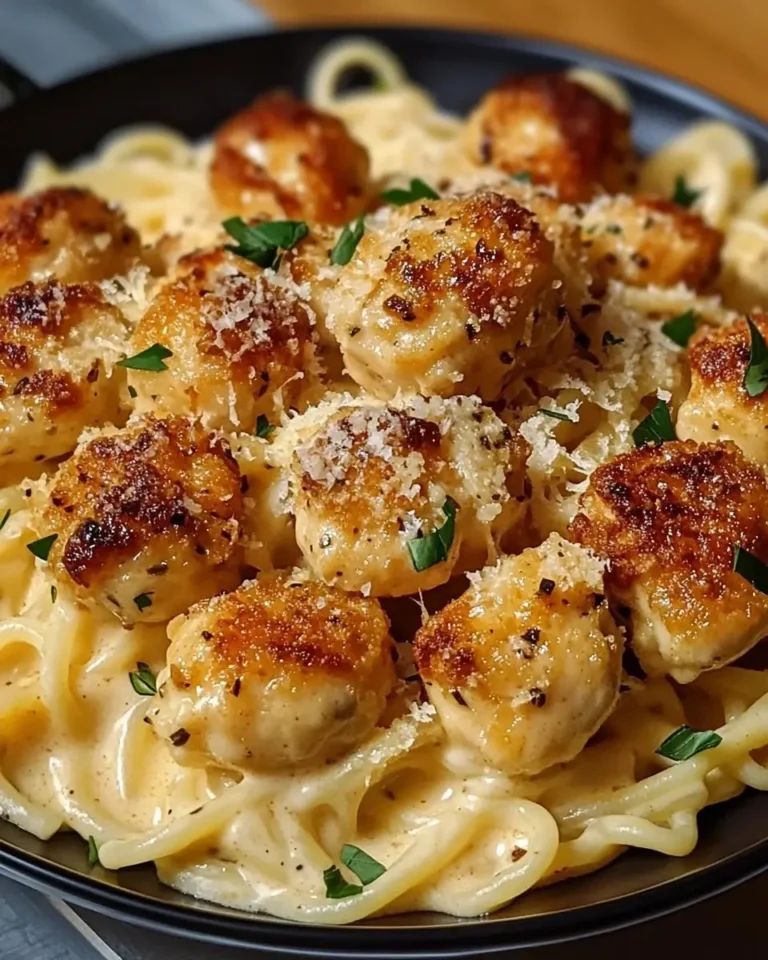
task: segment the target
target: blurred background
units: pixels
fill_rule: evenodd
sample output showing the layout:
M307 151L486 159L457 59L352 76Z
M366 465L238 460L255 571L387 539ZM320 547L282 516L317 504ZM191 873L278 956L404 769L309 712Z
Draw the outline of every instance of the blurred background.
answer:
M765 42L768 37L768 2L764 0L469 0L257 0L79 0L0 0L0 53L43 83L50 83L86 68L143 51L149 46L161 47L221 35L278 25L361 23L406 23L464 27L541 36L574 43L617 55L692 81L764 117L768 117L768 59L765 55Z

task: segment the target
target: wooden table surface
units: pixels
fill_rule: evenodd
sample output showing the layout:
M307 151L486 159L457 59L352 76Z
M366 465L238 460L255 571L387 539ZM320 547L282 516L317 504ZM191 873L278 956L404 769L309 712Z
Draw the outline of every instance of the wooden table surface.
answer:
M768 0L255 0L283 25L346 23L401 23L461 26L546 37L585 46L628 59L692 81L768 120Z

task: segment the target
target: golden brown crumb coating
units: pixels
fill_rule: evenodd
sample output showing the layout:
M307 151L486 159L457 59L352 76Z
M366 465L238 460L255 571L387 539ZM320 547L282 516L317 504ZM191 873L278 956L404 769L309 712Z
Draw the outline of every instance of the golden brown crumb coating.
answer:
M176 759L194 764L206 761L255 770L279 770L331 760L348 751L373 731L395 682L394 645L389 632L389 622L377 601L351 595L320 583L281 576L243 584L237 591L200 603L169 626L168 679L161 683L159 702L151 717L156 732L174 744Z
M286 406L295 402L314 376L316 363L312 311L295 282L221 248L207 252L189 255L179 262L177 276L160 289L136 328L129 348L134 355L159 343L173 353L164 362L168 370L130 370L129 382L137 394L135 404L137 411L197 416L213 429L252 431L260 414L271 417L278 389Z
M708 225L701 216L664 199L621 195L599 198L586 208L581 223L583 245L587 252L589 264L597 281L603 285L610 279L617 279L634 286L650 286L671 287L681 283L697 292L708 287L718 275L724 237L721 231Z
M329 324L340 344L349 374L373 395L389 400L399 390L427 395L478 394L487 400L497 398L505 383L518 374L536 351L542 352L561 327L565 314L562 277L553 261L554 248L531 213L511 198L489 190L467 196L418 202L380 212L370 223L351 261L340 270L336 301L329 313Z
M259 98L250 106L228 120L217 132L210 174L211 185L216 200L225 211L247 216L261 214L340 225L359 214L367 205L369 190L369 161L366 149L355 141L339 119L316 110L288 93L278 91Z
M113 366L124 350L128 329L120 311L106 302L98 286L94 284L63 285L56 281L48 281L37 285L29 282L13 289L0 299L0 466L26 468L33 462L60 456L74 449L80 434L86 426L103 424L120 416L119 391L125 379L123 371Z
M482 573L464 594L430 618L414 637L414 660L450 738L476 751L485 762L516 775L535 775L553 764L566 762L578 754L607 717L616 703L621 675L621 640L603 593L602 566L584 550L553 535L539 547L502 560Z
M239 538L243 511L240 473L227 443L204 430L197 422L185 418L151 419L86 439L70 459L62 465L51 481L46 508L39 524L42 535L57 535L49 556L51 571L83 599L103 606L125 622L168 620L200 599L237 584L239 577Z
M511 76L485 95L468 119L464 134L464 148L475 163L497 167L511 174L528 174L533 182L555 186L562 201L573 202L587 200L601 188L611 193L620 192L633 183L636 175L636 161L630 138L630 117L584 86L560 73L550 74Z
M127 225L124 215L87 190L71 187L53 187L26 197L7 195L0 207L0 294L29 280L40 281L53 277L63 282L73 283L96 281L127 272L141 255L139 234Z
M686 683L705 670L719 668L744 653L763 636L768 624L768 599L733 569L735 546L741 547L768 563L768 487L762 470L748 461L734 443L700 444L690 441L671 441L659 446L647 446L617 457L595 469L570 530L574 538L610 562L606 582L615 607L631 622L632 645L645 671L653 675L669 674Z
M749 362L751 338L746 319L739 319L726 326L718 328L703 328L691 340L688 353L691 379L690 391L678 412L677 429L679 438L705 442L730 440L736 443L749 458L763 465L768 465L768 392L750 398L744 386L745 375ZM764 338L768 338L768 315L756 315L751 318Z

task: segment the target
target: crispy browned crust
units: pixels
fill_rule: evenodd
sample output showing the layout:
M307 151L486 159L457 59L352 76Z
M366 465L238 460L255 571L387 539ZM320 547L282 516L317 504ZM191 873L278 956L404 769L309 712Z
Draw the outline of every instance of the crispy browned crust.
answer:
M275 666L288 667L292 673L345 676L353 675L360 662L380 657L383 669L392 670L392 641L389 635L389 621L377 600L344 593L317 581L295 582L282 577L245 584L236 591L210 601L206 606L208 629L202 633L199 642L208 652L201 660L214 663L214 671L239 676L260 676L266 680L275 674ZM176 664L175 683L199 683L211 668L194 661L189 668L189 675Z
M125 270L141 255L141 244L138 234L127 225L124 215L87 190L71 187L54 187L26 197L9 197L0 207L0 286L7 289L28 280L35 269L49 259L53 261L61 247L78 248L78 255L70 266L69 273L58 273L59 279L75 281L103 279ZM101 246L95 239L104 235L109 235L110 244Z
M369 164L367 151L351 137L343 123L336 117L320 112L286 92L278 91L257 99L252 105L229 119L217 132L211 170L211 184L214 195L221 206L233 212L252 214L264 210L262 196L271 197L289 218L302 216L325 223L340 224L362 211L367 201ZM249 141L258 141L270 156L265 165L257 164L243 152ZM289 165L298 164L301 185L298 189L289 178L282 178Z
M59 470L51 487L45 520L48 530L60 534L49 557L53 566L61 565L77 585L90 586L123 560L138 552L158 534L174 540L191 540L212 566L227 560L234 548L230 520L239 518L243 509L239 469L226 441L207 433L199 424L181 417L162 420L149 419L141 426L126 428L115 435L99 437L85 444Z
M684 583L701 599L720 597L738 576L732 572L734 545L739 545L768 563L768 487L761 469L747 460L736 445L729 442L699 445L692 441L676 441L657 446L648 446L616 457L595 470L570 530L572 538L610 561L608 581L625 588L638 577L657 569L669 580Z
M553 247L530 212L508 197L487 190L461 200L441 200L412 205L414 217L428 225L430 220L443 219L445 226L433 231L413 230L404 241L394 247L387 258L386 275L398 292L386 298L382 306L390 316L405 328L430 323L440 311L446 296L459 296L474 315L482 320L503 325L506 317L516 306L536 272L552 270Z
M509 77L484 97L469 121L470 148L477 162L490 164L512 173L527 171L536 183L555 184L563 201L573 202L589 199L599 186L614 194L634 182L635 158L629 134L630 118L585 87L560 73ZM516 148L514 132L534 121L550 131L532 151Z
M98 286L94 284L62 285L57 280L38 285L29 282L13 289L0 300L0 400L11 395L24 397L42 402L51 416L78 405L82 398L81 388L67 372L40 368L40 358L44 349L55 352L63 347L66 340L84 319L92 320L94 311L113 316L119 316L118 310L105 302ZM98 378L99 370L96 362L91 376Z
M768 401L766 394L750 398L743 387L745 372L749 362L751 337L746 319L740 318L729 325L717 328L702 328L691 341L689 349L689 360L692 376L711 386L727 387L737 390L743 403L756 406L764 406ZM768 339L768 315L762 314L751 318L764 337Z

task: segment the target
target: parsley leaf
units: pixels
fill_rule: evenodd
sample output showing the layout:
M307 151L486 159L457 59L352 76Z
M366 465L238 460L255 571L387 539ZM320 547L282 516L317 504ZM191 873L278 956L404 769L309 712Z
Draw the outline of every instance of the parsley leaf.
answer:
M364 233L365 227L363 214L355 220L345 225L330 255L331 262L336 265L345 265L349 263Z
M410 187L406 189L391 189L381 193L381 199L388 203L399 206L421 199L439 199L439 194L421 179L417 178L413 178L410 183Z
M605 228L606 233L614 235L620 235L623 231L622 227L618 224L608 224Z
M649 414L633 431L633 441L638 448L650 443L656 443L660 444L666 441L676 440L675 428L672 424L668 404L662 400L657 400L656 404Z
M100 864L98 848L97 842L93 836L89 836L87 842L87 856L88 864L92 866L98 865Z
M572 423L576 422L567 414L561 411L544 408L540 408L536 413L543 415L550 417L550 418Z
M768 389L768 346L760 331L751 319L747 318L750 334L750 355L748 364L746 368L743 383L744 389L750 397L759 396Z
M510 176L511 180L523 183L532 183L532 177L529 171L520 171Z
M133 369L154 372L161 372L169 369L163 360L173 356L173 352L166 347L156 342L150 347L131 357L118 361L117 366L129 369Z
M128 393L130 397L130 398L135 399L138 395L136 390L132 385L128 385Z
M447 499L443 505L442 509L446 517L444 524L427 536L411 539L407 543L413 566L417 572L421 572L447 559L454 539L455 529L456 505L451 499Z
M739 545L734 545L733 565L732 569L750 583L755 589L764 594L768 594L768 567L758 558Z
M684 724L667 737L657 749L656 753L669 759L677 761L687 760L702 751L716 747L722 742L722 737L714 731L697 731Z
M133 601L139 611L143 611L146 608L152 606L152 601L151 597L153 593L152 591L140 594L133 598Z
M681 174L675 177L674 191L671 198L674 203L684 208L690 208L699 198L705 192L702 190L696 190L688 186L685 176Z
M50 589L51 601L54 605L57 599L58 591L56 586L52 585Z
M240 217L232 217L221 224L228 233L238 244L227 246L228 250L265 268L275 266L279 258L280 251L292 249L309 232L307 224L303 221L266 221L255 226L250 226Z
M134 691L141 696L153 696L157 691L155 675L151 671L146 663L140 661L136 663L137 670L129 672L129 678Z
M697 320L694 311L689 309L683 313L663 323L661 327L663 333L671 340L679 346L685 348L696 329Z
M343 864L347 866L358 878L364 886L373 882L386 872L386 868L360 848L350 844L344 844L341 849L340 857Z
M602 339L602 343L603 347L606 347L614 345L618 345L625 342L624 338L613 335L611 331L608 330L604 332Z
M5 511L4 516L0 520L0 532L4 528L11 514L11 510L10 508Z
M28 550L35 556L43 561L47 561L51 549L54 543L58 538L58 534L51 534L30 543L26 545Z
M363 890L362 885L352 884L345 881L338 867L333 865L323 870L323 879L325 883L326 891L326 896L330 899L342 899L361 894Z
M259 414L257 418L255 430L255 436L259 438L266 438L277 428L270 423L265 414Z

